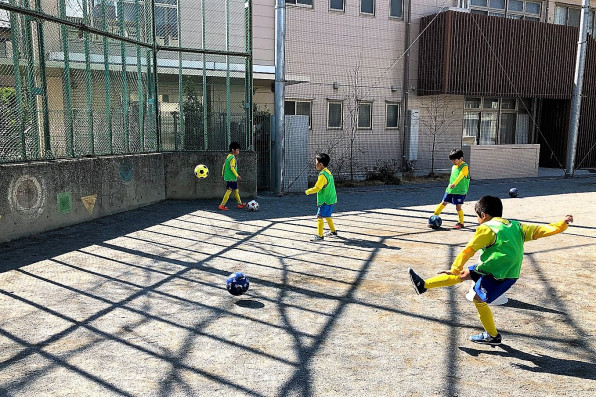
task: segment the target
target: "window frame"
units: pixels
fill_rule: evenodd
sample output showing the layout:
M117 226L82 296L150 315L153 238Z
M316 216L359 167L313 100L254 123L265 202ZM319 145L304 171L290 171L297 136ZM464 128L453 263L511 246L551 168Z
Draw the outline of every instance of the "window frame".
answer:
M398 102L387 101L385 104L385 111L386 109L385 116L385 128L391 130L400 130L401 112L401 104L402 103ZM396 121L396 125L394 126L389 126L388 123L388 117L389 113L388 110L389 106L395 106L397 110Z
M344 124L343 111L343 101L341 100L327 100L327 118L326 123L327 129L339 130L343 129ZM333 104L339 104L340 106L340 125L338 126L330 126L329 122L330 120L330 105Z
M314 3L313 5L314 0L293 0L295 2L291 3L290 1L293 1L291 0L286 0L286 5L297 7L310 8L314 8ZM298 3L300 1L310 1L310 4Z
M501 125L503 121L503 115L514 114L516 118L516 122L518 117L523 114L532 114L526 103L524 104L529 98L517 98L482 96L464 97L464 111L462 134L462 142L467 138L474 137L474 145L481 145L481 128L484 121L494 118L495 123L495 130L494 145L512 144L502 142ZM476 135L464 135L465 122L467 114L478 114ZM514 108L508 109L503 107L503 101L508 101L512 99L515 100ZM496 99L498 100L496 108L484 106L485 102ZM466 105L477 100L479 101L479 107L467 107ZM518 132L516 123L516 130L512 134L515 142ZM533 139L533 134L528 134L528 140ZM487 115L491 115L490 119Z
M403 20L404 18L404 0L389 0L389 18L392 19ZM395 16L391 15L392 9L391 11L391 6L394 1L398 1L401 2L402 7L401 8L401 15L399 16Z
M472 1L469 2L468 9L473 13L516 19L534 21L542 21L545 16L545 11L544 2L539 0L516 0L522 2L522 10L509 10L509 0L504 0L504 8L499 8L491 7L491 1L487 0L486 4L485 6L472 4ZM540 6L540 10L539 14L529 13L526 10L527 3L537 4Z
M358 102L357 111L358 109L356 124L357 130L372 130L373 126L373 110L372 108L373 102L369 101L360 101ZM360 127L360 110L362 106L363 105L369 105L369 118L370 122L369 126Z
M297 114L296 111L297 107L297 103L308 103L309 105L309 115L307 115L309 119L309 127L308 125L309 130L312 130L312 108L313 100L295 99L289 98L291 99L285 99L284 102L284 113L285 111L285 107L287 102L293 102L294 104L294 114L292 115L303 115L301 114Z
M345 0L341 0L342 2L342 9L332 8L331 5L331 1L333 0L328 0L328 9L329 11L336 12L345 13Z
M376 0L369 0L372 1L372 13L364 12L362 10L363 1L368 1L366 0L360 0L359 14L360 13L361 15L374 16L372 17L376 16Z

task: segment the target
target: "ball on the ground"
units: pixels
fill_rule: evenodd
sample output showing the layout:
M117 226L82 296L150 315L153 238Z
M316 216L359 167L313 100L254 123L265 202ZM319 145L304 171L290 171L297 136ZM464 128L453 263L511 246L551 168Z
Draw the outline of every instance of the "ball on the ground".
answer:
M442 219L437 215L432 215L428 220L428 224L431 228L435 229L439 229L441 227L442 223Z
M226 288L231 295L238 296L244 294L249 288L249 278L244 273L240 272L236 272L229 275L226 281Z
M195 167L194 172L197 178L205 178L208 176L209 170L204 164L200 164Z
M518 195L519 193L517 188L511 188L509 191L509 196L513 198L518 197Z
M248 202L247 207L249 211L257 211L259 208L259 203L254 200L250 200L252 201Z

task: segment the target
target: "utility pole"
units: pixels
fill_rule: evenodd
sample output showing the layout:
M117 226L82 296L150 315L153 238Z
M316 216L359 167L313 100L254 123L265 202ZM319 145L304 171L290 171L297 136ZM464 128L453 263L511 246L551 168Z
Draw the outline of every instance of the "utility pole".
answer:
M275 160L274 163L275 172L274 185L274 190L277 195L281 195L282 191L284 160L283 152L285 131L285 35L286 26L285 21L285 15L286 5L285 0L276 0L276 30L275 43L276 47L275 60L275 79L274 92L275 126L275 142L273 151Z
M567 148L566 177L571 177L574 175L577 149L578 131L581 107L581 99L585 64L587 32L588 15L590 4L590 0L582 0L582 9L580 23L576 60L571 108L571 113L569 131L569 136Z

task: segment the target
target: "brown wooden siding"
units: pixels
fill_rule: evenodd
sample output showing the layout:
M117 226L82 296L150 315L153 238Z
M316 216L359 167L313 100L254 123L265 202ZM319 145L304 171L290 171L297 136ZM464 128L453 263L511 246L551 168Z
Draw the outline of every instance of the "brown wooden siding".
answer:
M418 95L429 95L442 94L533 98L544 99L538 129L536 141L544 146L540 161L542 165L559 167L561 162L565 166L570 102L572 96L577 44L579 33L577 28L539 22L526 21L451 11L421 18L421 32L426 28L420 39L418 86ZM588 41L576 165L583 168L596 166L596 40L588 35Z

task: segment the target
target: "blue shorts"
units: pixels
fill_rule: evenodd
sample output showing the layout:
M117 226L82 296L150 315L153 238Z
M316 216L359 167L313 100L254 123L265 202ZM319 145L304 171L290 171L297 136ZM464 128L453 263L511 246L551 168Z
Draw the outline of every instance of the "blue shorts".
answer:
M442 201L445 202L451 203L455 205L462 204L464 203L466 197L465 193L464 195L454 194L445 193Z
M323 205L318 206L317 215L317 217L327 218L332 216L334 205L321 204Z
M226 181L226 189L229 189L234 190L238 189L238 185L237 181Z
M475 281L474 289L476 293L484 302L488 303L492 302L508 290L518 279L504 279L500 280L496 279L491 275L483 275L475 271L476 265L468 266L472 280Z

